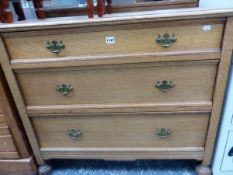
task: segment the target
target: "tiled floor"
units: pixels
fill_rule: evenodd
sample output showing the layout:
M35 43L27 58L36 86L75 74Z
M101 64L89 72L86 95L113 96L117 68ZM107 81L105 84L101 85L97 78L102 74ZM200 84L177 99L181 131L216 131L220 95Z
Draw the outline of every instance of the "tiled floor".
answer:
M53 170L50 175L196 175L194 169L198 162L194 161L182 161L168 160L164 161L146 160L141 161L121 162L114 161L92 160L53 160L48 163L53 166Z

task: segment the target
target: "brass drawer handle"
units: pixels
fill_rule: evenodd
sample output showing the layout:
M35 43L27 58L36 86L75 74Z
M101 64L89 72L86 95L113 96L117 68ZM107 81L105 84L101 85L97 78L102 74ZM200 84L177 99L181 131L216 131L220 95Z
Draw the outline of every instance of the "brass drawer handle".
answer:
M233 147L232 147L229 152L228 155L228 156L232 157L233 155Z
M161 138L166 138L173 133L172 132L170 129L162 128L157 128L155 132L155 134L159 136Z
M55 40L51 41L53 42L47 41L47 43L46 48L51 51L51 53L59 54L61 51L62 50L66 47L65 46L62 41L59 41L59 42Z
M73 129L69 129L68 131L67 129L66 135L67 135L73 139L77 139L81 137L82 134L80 130L79 129L77 130Z
M57 85L56 90L58 92L64 95L65 96L69 95L73 90L74 89L70 86L72 85L60 84L62 85Z
M175 86L175 84L171 81L164 80L162 81L157 81L155 85L155 87L159 89L161 92L166 93L167 92Z
M175 34L171 35L167 33L165 33L162 37L159 33L158 36L156 39L156 42L162 46L162 47L167 48L173 45L177 40L177 37L176 39Z

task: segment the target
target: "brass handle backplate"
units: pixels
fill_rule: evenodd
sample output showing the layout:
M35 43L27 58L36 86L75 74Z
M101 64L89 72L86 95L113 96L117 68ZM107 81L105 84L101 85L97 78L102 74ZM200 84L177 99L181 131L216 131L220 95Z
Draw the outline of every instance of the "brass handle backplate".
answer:
M228 155L228 156L233 157L233 147L232 147L229 152Z
M67 135L73 139L77 139L81 137L82 134L80 130L79 129L77 130L73 129L69 129L68 131L67 129L66 135Z
M159 136L161 138L166 138L173 133L172 132L170 129L162 128L157 128L155 132L155 134Z
M165 93L174 87L176 85L171 81L164 80L162 81L157 81L157 84L156 82L155 87L159 89L160 91Z
M162 46L162 47L167 48L173 45L177 40L177 37L176 39L175 34L171 35L167 33L166 33L162 36L158 34L158 37L156 38L156 42Z
M60 84L62 85L57 85L56 90L58 92L64 95L65 96L69 95L73 90L74 89L70 86L72 85Z
M59 42L55 40L51 41L53 42L47 41L46 48L51 51L51 53L59 54L61 51L62 50L66 47L65 46L62 41L59 41Z

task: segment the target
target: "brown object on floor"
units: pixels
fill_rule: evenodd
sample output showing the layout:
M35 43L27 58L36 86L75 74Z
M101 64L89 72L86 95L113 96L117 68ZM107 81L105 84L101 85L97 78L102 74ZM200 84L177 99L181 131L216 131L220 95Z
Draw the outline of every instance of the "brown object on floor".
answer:
M97 0L97 13L99 17L103 17L103 16L105 13L105 0Z
M33 0L34 8L35 8L35 12L36 14L39 19L45 19L46 18L43 8L43 0Z
M0 3L0 22L7 23L13 23L13 17L12 13L9 9L9 4L10 6L9 0L1 0Z
M88 16L89 18L93 18L94 16L94 7L93 0L87 0L87 6Z
M8 87L2 71L0 66L0 174L9 175L31 175L36 173L36 167L33 159L31 156L26 137L20 122L18 114L13 102L12 98L8 89Z

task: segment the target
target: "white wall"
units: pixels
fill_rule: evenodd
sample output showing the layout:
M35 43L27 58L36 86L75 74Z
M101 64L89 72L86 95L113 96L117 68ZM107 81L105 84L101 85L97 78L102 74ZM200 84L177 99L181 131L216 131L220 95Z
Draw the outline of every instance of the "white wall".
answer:
M200 0L200 7L207 8L232 8L233 6L233 0Z

